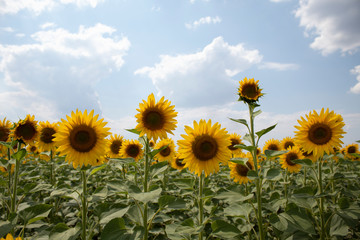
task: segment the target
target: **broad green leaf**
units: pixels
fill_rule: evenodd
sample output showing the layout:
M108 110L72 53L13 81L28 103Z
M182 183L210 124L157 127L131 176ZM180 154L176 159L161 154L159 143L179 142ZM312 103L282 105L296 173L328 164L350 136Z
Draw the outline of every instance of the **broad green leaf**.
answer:
M125 227L125 223L124 219L120 218L115 218L106 224L101 234L101 239L112 240L117 240L122 239L127 231Z
M12 229L16 226L11 223L12 222L7 221L0 221L0 236L4 236L12 230Z
M308 159L294 159L296 160L291 160L293 163L298 164L305 166L309 166L309 167L313 165L313 164L312 160Z
M142 193L129 193L129 195L130 197L135 199L136 200L144 203L151 202L157 202L160 195L162 191L162 189L160 188L157 189L149 192Z
M283 155L283 154L289 152L287 151L281 151L269 150L265 150L265 152L264 152L267 157L270 158L277 157Z
M239 201L239 202L232 203L230 202L229 206L225 208L224 209L224 214L227 216L237 217L242 216L246 217L248 219L249 214L253 211L251 204L245 202L245 203ZM252 198L252 195L251 196Z
M248 151L251 152L255 149L257 148L253 146L247 146L243 144L237 144L232 147L243 149Z
M23 159L25 157L27 152L26 149L20 149L20 150L13 154L11 157L19 161Z
M153 157L160 152L168 147L168 145L166 145L164 146L159 149L155 149L150 152L149 155L151 158L155 158Z
M80 234L81 233L81 229L78 225L74 228L70 228L64 223L58 223L51 231L49 235L49 240L55 240L59 239L64 240L76 240Z
M255 117L262 113L262 111L260 110L255 111L257 112L253 112L253 116Z
M360 140L355 141L358 143L360 143Z
M248 160L248 158L231 158L230 161L238 164L245 165Z
M150 173L152 177L154 177L162 173L167 169L168 169L168 163L167 161L164 161L160 162L151 166L150 169Z
M259 177L257 172L253 170L249 170L247 173L247 177L252 180L258 178Z
M90 176L101 170L107 166L107 165L104 164L100 166L93 169L92 170L89 175Z
M253 198L253 194L250 194L246 196L242 195L240 192L230 191L224 191L226 192L221 192L216 194L214 197L214 198L224 200L230 202L228 203L240 202L244 202L248 200Z
M283 216L279 216L276 214L271 214L269 217L269 221L271 225L280 231L284 232L288 227L288 223L285 218L281 217Z
M343 197L338 200L338 204L340 208L341 209L345 209L350 207L350 203L348 198L347 197Z
M117 164L127 164L132 163L134 162L134 158L109 158L109 162Z
M235 226L225 221L221 220L216 220L212 222L211 226L212 230L213 230L212 235L219 237L222 239L233 239L242 232Z
M336 214L332 217L330 224L330 236L344 236L348 235L349 231L349 227L341 217Z
M164 208L170 204L171 202L175 200L175 197L171 195L164 195L160 197L158 201L159 206L160 208Z
M31 223L41 219L42 218L47 217L52 207L52 205L44 204L38 204L40 205L31 206L24 209L19 212L19 216L23 219L26 224Z
M138 135L142 132L140 131L139 131L136 129L125 129L125 130Z
M313 223L312 222L310 218L302 211L300 211L296 209L291 209L290 211L283 213L279 214L286 219L290 222L300 231L312 234L316 234Z
M246 120L244 119L238 119L228 118L231 120L242 124L249 128L249 127Z
M351 155L355 157L360 158L360 154L356 153L351 153Z
M252 138L251 137L247 132L243 138L245 140L252 144Z
M261 130L257 132L256 133L256 134L259 138L269 132L276 127L277 124L274 125L269 127L265 129Z
M127 212L129 209L129 205L128 207L120 209L111 209L110 211L102 213L100 217L100 224L103 225L104 225L111 221L112 219L119 218L123 217Z
M276 180L274 179L281 176L281 172L280 169L276 168L277 169L273 168L271 169L269 169L266 173L266 177L264 178L271 180Z

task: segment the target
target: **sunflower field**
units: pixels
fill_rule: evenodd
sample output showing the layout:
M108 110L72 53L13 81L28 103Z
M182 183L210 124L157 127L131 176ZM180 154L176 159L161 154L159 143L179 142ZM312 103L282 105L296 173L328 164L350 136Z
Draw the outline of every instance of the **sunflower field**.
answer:
M218 239L360 239L360 160L359 147L356 142L343 147L344 125L342 116L328 109L313 111L300 117L294 129L294 136L281 139L268 139L262 149L258 141L271 131L276 131L276 125L263 129L256 129L256 117L261 114L260 101L263 94L258 81L245 78L238 83L239 106L249 109L249 119L231 119L248 132L243 137L236 133L230 133L218 123L203 119L185 127L185 132L176 143L169 136L177 127L175 106L163 97L157 101L152 93L139 106L134 129L127 129L134 134L134 139L125 139L121 135L110 132L106 122L92 111L75 111L57 123L39 122L30 114L17 122L11 122L5 118L0 121L0 239L23 239L46 240L50 239L75 240L103 239L107 240L136 239L178 240L187 239L211 240Z

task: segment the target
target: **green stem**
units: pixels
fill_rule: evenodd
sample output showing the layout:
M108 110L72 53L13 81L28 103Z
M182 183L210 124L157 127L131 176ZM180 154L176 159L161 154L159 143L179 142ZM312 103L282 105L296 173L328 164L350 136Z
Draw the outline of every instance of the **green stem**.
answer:
M49 166L51 167L50 171L51 169L50 174L50 181L53 186L54 186L55 182L54 168L53 161L53 152L54 151L50 150L50 161L51 165Z
M284 185L285 195L286 202L285 203L285 208L287 207L288 201L288 172L289 171L285 170L285 181Z
M330 165L330 170L332 175L331 184L332 194L336 193L335 192L335 186L334 179L334 175L333 160L334 162L333 158L331 158ZM335 205L336 203L336 197L334 196L332 196L332 200Z
M82 202L82 240L86 240L87 238L86 232L87 220L87 185L86 170L81 170L81 174L83 187Z
M150 163L149 154L149 140L146 136L145 139L145 154L144 169L143 190L144 192L148 192L148 187L149 169L149 161ZM148 230L149 232L148 223L148 207L147 203L144 203L143 225L144 227L144 238L142 239L147 240L148 238Z
M14 182L13 187L13 191L12 193L13 195L11 199L11 213L15 213L16 208L16 204L17 188L19 175L20 161L19 159L16 159L15 165ZM21 148L21 144L19 141L17 150L18 152ZM11 168L10 171L11 173Z
M319 200L320 202L319 210L320 216L320 229L321 227L320 239L323 240L325 239L325 233L326 235L325 227L324 210L324 198L322 195ZM322 159L319 159L318 162L318 176L319 190L321 196L323 193L322 175Z
M202 172L199 178L199 194L198 198L199 210L199 226L202 226L203 222L203 193L204 177L204 173ZM199 233L199 235L198 239L201 240L203 239L203 232L202 229Z
M307 168L308 167L304 166L304 187L306 187L307 177Z

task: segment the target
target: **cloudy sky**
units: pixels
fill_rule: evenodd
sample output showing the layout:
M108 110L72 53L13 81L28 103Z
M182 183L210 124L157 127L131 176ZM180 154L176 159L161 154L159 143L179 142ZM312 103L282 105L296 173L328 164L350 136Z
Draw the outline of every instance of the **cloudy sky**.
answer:
M273 138L281 139L287 136L293 136L297 119L314 109L328 108L342 115L346 124L344 143L349 144L360 139L360 0L162 0L0 0L0 117L16 121L32 113L37 120L57 121L76 110L93 109L105 119L113 132L129 138L137 138L123 129L136 127L135 115L140 102L153 92L158 99L163 96L174 104L178 115L178 126L172 139L180 139L185 125L192 125L192 120L209 119L217 121L231 133L245 134L244 126L231 122L228 118L248 118L246 105L237 101L238 82L245 77L257 79L266 94L260 101L262 114L257 117L255 126L258 130L277 123L277 127L260 142Z

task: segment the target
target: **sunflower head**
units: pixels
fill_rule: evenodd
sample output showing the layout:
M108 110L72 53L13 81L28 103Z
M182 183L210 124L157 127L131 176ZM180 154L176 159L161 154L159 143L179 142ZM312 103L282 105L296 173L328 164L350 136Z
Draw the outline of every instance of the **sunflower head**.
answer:
M231 151L233 155L241 153L242 150L239 148L234 147L235 145L240 144L242 143L241 136L235 133L231 133L233 134L230 134L230 139L231 143L228 147L230 151Z
M160 162L161 161L169 161L169 162L174 158L175 154L175 145L172 139L166 138L168 139L163 139L156 144L154 148L155 149L160 149L165 146L167 146L153 157Z
M354 143L352 144L350 144L345 147L345 156L350 159L354 160L357 158L351 154L354 153L359 153L359 145Z
M155 141L159 138L162 139L167 137L167 133L173 134L172 132L176 127L177 122L175 118L176 118L177 114L174 109L174 105L169 105L172 103L166 99L165 101L163 96L158 102L155 102L154 94L149 94L147 101L143 100L143 103L139 104L138 114L136 114L137 124L136 128L140 133L140 138L146 134L149 139L154 139Z
M117 134L113 134L110 136L109 143L109 147L107 153L110 158L119 158L121 157L120 152L123 142L123 136L121 136Z
M125 158L134 158L136 162L137 161L143 157L143 145L137 140L124 140L123 144L120 151L120 155Z
M281 143L280 141L281 150L287 150L287 149L295 146L294 139L290 137L284 137L286 138L282 139Z
M302 117L298 122L301 126L295 126L296 129L295 134L295 144L302 148L304 151L309 153L312 152L316 160L324 155L324 153L329 154L334 153L334 147L340 148L343 143L340 139L345 133L343 130L344 124L341 115L337 114L332 111L330 113L328 109L325 112L324 107L319 114L315 110L306 115L306 119Z
M14 129L12 130L11 137L15 138L13 139L22 141L27 144L34 142L38 136L37 121L34 120L36 116L32 116L28 114L24 120L20 120L20 121L16 123Z
M180 157L185 160L181 161L185 164L185 168L187 168L191 171L200 176L203 170L206 176L219 170L219 163L222 162L226 164L231 157L231 152L227 146L231 145L230 137L225 129L218 123L212 125L211 120L206 121L202 120L198 123L194 120L194 127L185 126L185 130L186 134L181 135L184 139L178 141L179 151Z
M72 112L71 116L67 116L67 120L62 119L58 131L55 135L54 141L58 147L59 155L66 155L66 161L73 164L74 168L90 165L97 165L97 160L105 154L108 144L106 137L109 135L110 128L104 127L107 123L102 121L103 119L98 120L98 115L94 116L94 109L88 114L86 109L83 114L81 111L76 110L76 112Z
M263 148L263 152L265 152L265 150L267 150L280 151L281 149L281 144L279 140L275 139L270 139L266 141Z
M240 184L244 184L249 182L250 181L251 181L247 176L249 170L254 170L254 165L253 160L251 154L247 153L249 154L240 153L239 157L248 159L245 164L240 164L229 161L230 175L230 177L234 179L234 181Z
M11 130L10 131L11 126L11 122L5 118L2 120L0 120L0 141L6 142L7 141L8 141Z
M250 79L247 79L246 76L243 80L239 81L239 86L240 84L238 91L239 97L239 101L243 101L247 103L250 103L257 102L260 97L264 95L261 92L262 89L261 89L258 84L259 80L255 81L254 82L254 78Z
M14 238L9 232L6 236L6 238L1 238L0 240L14 240ZM15 239L16 240L22 240L22 239L20 236Z
M180 170L184 169L185 165L183 162L183 160L178 153L175 153L174 157L171 159L170 164L172 168Z
M58 123L50 123L47 121L45 122L40 122L39 125L39 135L38 144L39 150L43 152L48 151L55 151L56 147L54 140L55 136L56 131L57 133L58 127Z
M154 148L155 144L155 141L151 139L149 142L149 147Z
M291 147L287 153L281 155L279 161L283 169L287 169L290 173L296 173L300 171L302 165L294 163L293 160L299 159L303 159L304 157L302 153L298 147Z

